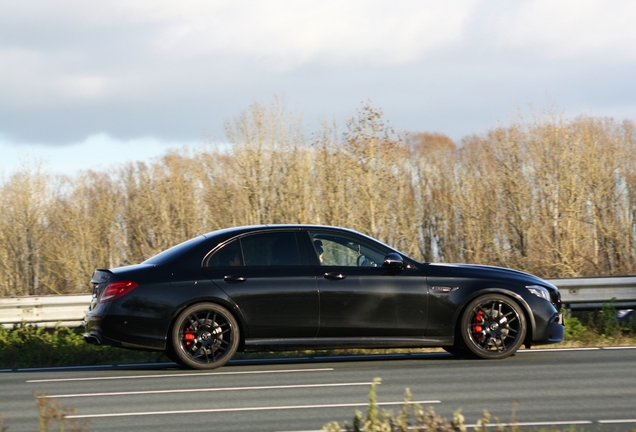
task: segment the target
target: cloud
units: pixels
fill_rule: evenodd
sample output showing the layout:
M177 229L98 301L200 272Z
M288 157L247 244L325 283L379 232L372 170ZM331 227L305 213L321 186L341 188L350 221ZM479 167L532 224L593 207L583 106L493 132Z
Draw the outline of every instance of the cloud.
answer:
M520 106L549 96L566 109L573 106L604 107L626 105L633 97L631 78L636 72L636 5L633 1L559 0L443 0L198 0L184 1L113 0L106 2L26 0L18 2L0 2L0 133L17 142L74 143L101 132L122 140L152 136L164 140L193 140L215 128L212 133L222 135L221 123L256 101L267 101L275 95L282 95L309 118L350 115L361 101L368 100L382 108L395 125L413 130L431 129L455 135L471 132L486 119L503 118Z
M209 87L202 75L234 77L246 70L278 73L312 64L330 67L398 65L416 61L460 41L464 27L476 3L472 0L427 1L405 0L392 2L360 0L347 2L328 0L318 2L305 0L156 2L125 0L92 3L64 1L27 1L0 3L0 64L7 66L0 69L0 99L15 109L43 109L115 101L147 100L162 95L186 91L202 91L200 87ZM186 83L185 87L173 83Z
M51 108L72 105L81 105L102 99L111 93L115 85L113 78L105 73L75 70L62 67L61 64L70 61L66 56L52 56L47 53L40 53L23 49L0 50L0 64L11 66L0 68L0 82L4 83L0 88L0 96L5 102L10 101L12 109Z
M496 17L497 38L503 46L519 49L529 49L547 58L558 59L592 56L636 59L636 4L631 0L614 0L610 1L600 0L533 0L521 2L514 9L505 11Z
M60 50L79 49L87 42L94 47L111 47L106 52L93 53L117 56L128 52L127 46L113 47L122 41L117 35L124 31L128 37L126 43L138 49L144 47L146 56L167 55L175 59L219 54L276 61L291 67L311 62L332 63L360 62L374 64L398 64L418 59L430 52L460 41L463 28L476 5L476 0L448 0L443 2L422 0L380 1L358 0L353 1L325 0L318 2L312 0L224 1L154 2L123 0L97 3L33 1L28 3L33 8L21 8L7 3L0 7L5 23L16 32L3 38L16 44L43 49L57 46Z
M463 29L476 2L468 0L458 0L441 2L420 0L388 2L350 1L271 1L264 2L221 2L201 13L191 10L164 26L159 43L161 49L174 55L207 55L215 53L253 58L267 65L280 65L284 68L291 68L310 63L332 64L359 63L376 65L404 63L420 59L428 53L440 50L461 40Z

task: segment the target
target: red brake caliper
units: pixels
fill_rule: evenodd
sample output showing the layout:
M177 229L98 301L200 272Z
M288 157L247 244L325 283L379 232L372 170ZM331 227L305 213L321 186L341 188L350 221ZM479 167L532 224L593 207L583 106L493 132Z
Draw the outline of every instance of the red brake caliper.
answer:
M473 324L472 328L474 333L474 337L478 340L480 341L481 340L483 336L482 331L483 331L483 327L482 325L485 321L483 316L484 314L482 310L479 310L475 315L473 318Z
M190 346L195 340L196 339L194 334L190 328L187 328L184 333L184 339L186 346Z

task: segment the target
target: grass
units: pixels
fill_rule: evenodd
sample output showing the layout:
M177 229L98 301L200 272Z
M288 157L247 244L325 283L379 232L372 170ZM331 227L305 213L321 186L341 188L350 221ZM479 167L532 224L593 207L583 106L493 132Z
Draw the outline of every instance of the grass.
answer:
M0 326L0 369L69 366L82 366L106 364L144 363L149 362L168 361L161 353L132 351L110 347L89 345L83 340L82 331L65 327L57 327L53 329L46 329L30 325L20 324L11 329L6 329Z

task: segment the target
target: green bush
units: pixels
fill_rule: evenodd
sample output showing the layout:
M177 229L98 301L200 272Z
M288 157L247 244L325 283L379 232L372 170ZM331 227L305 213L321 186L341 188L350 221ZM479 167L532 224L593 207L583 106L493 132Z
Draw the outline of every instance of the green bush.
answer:
M0 368L52 367L57 366L81 366L88 365L167 361L162 353L142 352L126 350L110 347L90 345L85 342L80 331L70 329L66 327L56 327L52 329L46 329L22 323L9 330L0 325Z
M595 345L599 338L598 333L593 329L583 324L583 323L578 317L573 317L570 313L566 313L565 318L565 329L564 342L587 346L591 346Z
M565 343L572 343L585 346L616 345L631 345L635 343L636 331L636 324L634 318L627 322L622 322L617 319L617 313L614 299L611 302L603 304L601 309L598 311L575 312L576 316L564 310L565 318Z
M615 338L621 334L623 330L621 324L616 320L615 298L609 303L603 304L595 326L597 331L603 336L610 338Z

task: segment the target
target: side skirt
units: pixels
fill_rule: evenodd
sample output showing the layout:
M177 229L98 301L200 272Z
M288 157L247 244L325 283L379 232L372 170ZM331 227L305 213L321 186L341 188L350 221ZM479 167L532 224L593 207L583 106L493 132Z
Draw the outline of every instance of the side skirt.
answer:
M358 348L378 349L397 348L411 348L434 347L452 346L455 339L451 336L447 337L415 337L395 338L375 337L353 338L296 338L274 339L247 339L245 342L245 352L274 351L294 350L303 349L335 349Z

